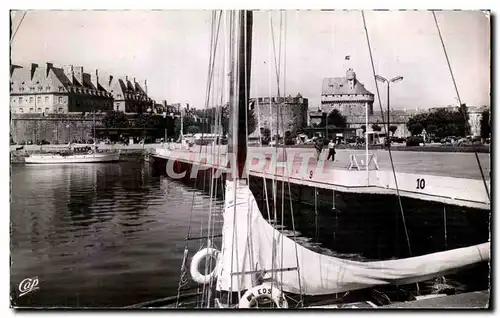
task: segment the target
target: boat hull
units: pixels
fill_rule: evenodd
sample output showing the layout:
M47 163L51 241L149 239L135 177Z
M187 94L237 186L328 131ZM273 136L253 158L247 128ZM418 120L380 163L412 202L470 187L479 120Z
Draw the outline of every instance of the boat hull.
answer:
M114 162L119 161L120 157L120 153L98 153L96 154L83 154L63 156L58 154L32 155L26 158L25 159L25 163L32 164L56 164L79 163L95 163Z

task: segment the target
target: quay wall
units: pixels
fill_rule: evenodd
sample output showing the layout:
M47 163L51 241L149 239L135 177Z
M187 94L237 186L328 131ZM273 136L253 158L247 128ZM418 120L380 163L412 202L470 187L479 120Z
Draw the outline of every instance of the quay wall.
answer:
M71 140L87 140L92 138L94 124L100 128L102 118L104 114L91 115L73 114L52 114L28 113L26 114L11 114L10 131L13 141L16 143L28 142L30 140L35 144L43 140L53 143L67 143Z

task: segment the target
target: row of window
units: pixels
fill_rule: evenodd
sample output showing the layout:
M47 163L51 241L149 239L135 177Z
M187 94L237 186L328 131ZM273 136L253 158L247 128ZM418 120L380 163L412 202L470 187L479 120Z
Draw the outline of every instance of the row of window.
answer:
M29 108L29 113L34 113L36 109L37 114L38 113L42 113L42 109L43 108L38 107L40 108ZM14 113L18 112L20 113L24 113L24 108L20 107L16 109L18 110L17 112L15 108L13 109ZM47 113L50 111L48 106L44 108L43 112ZM63 113L64 111L65 110L61 107L59 107L58 110L59 113Z
M26 98L26 102L30 103L30 104L34 103L35 100L33 96L28 97L30 98ZM45 104L49 104L50 102L49 96L45 96L44 98L44 102ZM43 97L39 96L36 99L36 103L39 104L43 103L42 102L42 98ZM58 99L59 104L63 104L64 102L64 98L61 96L59 96ZM25 97L19 97L19 104L21 104L25 101L24 98ZM14 102L17 100L14 98L12 98L12 102Z
M46 92L50 92L52 87L48 86L44 88ZM32 93L36 92L35 91L35 87L29 87L29 91ZM38 92L43 92L43 88L42 86L38 86ZM25 87L19 87L19 92L23 92L25 91ZM59 87L59 92L64 92L64 87L60 86ZM13 82L11 82L11 85L13 85Z

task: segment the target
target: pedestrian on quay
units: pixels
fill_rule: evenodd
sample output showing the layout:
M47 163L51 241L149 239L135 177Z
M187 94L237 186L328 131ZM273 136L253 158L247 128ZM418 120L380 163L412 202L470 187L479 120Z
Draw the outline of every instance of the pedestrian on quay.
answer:
M335 142L331 139L328 145L329 152L327 160L329 160L331 157L333 162L334 160L335 162L335 153L336 155L335 146Z
M320 157L324 144L323 138L322 138L318 136L315 142L315 147L317 154L317 159L319 162Z

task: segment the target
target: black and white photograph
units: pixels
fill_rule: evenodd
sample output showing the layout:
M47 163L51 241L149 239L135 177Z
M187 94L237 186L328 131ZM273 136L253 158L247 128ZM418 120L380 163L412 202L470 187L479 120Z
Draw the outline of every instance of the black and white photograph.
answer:
M10 309L214 310L235 312L241 309L323 311L405 309L474 309L482 311L492 308L492 115L492 22L495 12L487 10L260 9L244 8L94 10L72 9L10 9L9 14L10 115L10 180L9 245Z

